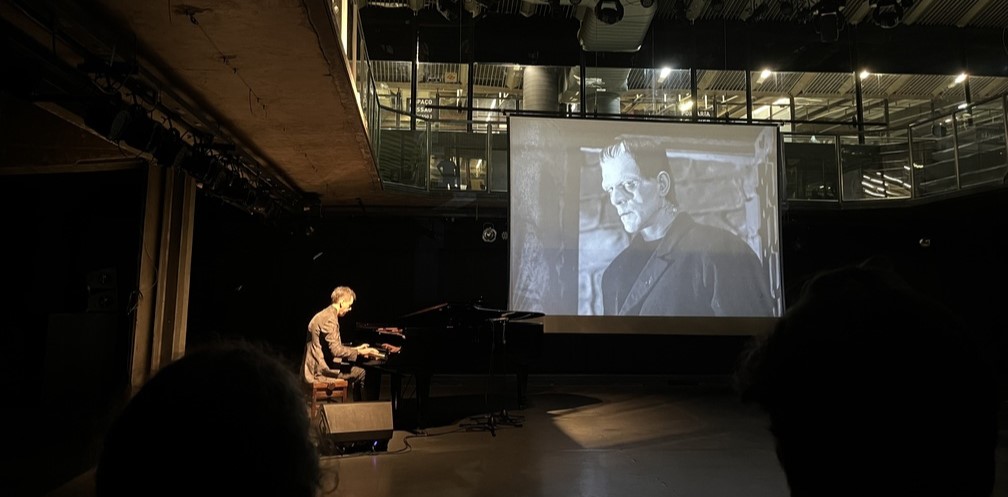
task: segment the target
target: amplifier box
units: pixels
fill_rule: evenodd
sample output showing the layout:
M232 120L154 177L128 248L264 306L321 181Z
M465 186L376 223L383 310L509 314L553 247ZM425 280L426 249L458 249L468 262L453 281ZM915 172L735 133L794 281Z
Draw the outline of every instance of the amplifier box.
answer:
M328 403L322 404L322 413L323 417L322 430L323 434L329 441L337 443L365 441L382 441L386 442L392 438L393 430L392 412L391 401L381 402L358 402Z

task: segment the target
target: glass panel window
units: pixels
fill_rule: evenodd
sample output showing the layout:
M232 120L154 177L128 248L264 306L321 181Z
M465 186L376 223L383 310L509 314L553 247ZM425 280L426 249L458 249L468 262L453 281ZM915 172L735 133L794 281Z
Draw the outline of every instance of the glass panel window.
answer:
M697 83L698 89L698 116L720 120L746 120L747 114L745 79L745 71L699 70Z
M621 108L623 114L633 115L683 117L692 117L694 104L692 100L690 78L690 71L686 69L674 69L665 67L657 68L633 69L628 72L627 81L627 90L622 94Z

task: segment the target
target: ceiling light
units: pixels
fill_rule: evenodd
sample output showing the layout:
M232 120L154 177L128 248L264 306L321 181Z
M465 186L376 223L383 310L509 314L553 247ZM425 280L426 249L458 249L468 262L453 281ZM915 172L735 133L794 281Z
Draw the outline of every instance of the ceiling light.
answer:
M862 70L859 75L860 79L864 80L865 79L872 74L867 70Z
M661 82L665 81L671 73L672 69L669 67L664 67L660 70L658 81Z
M763 83L768 77L772 75L772 71L769 69L766 69L762 70L759 77L757 81L757 83Z
M967 74L966 73L962 73L956 77L954 81L955 84L959 84L964 82L967 78Z

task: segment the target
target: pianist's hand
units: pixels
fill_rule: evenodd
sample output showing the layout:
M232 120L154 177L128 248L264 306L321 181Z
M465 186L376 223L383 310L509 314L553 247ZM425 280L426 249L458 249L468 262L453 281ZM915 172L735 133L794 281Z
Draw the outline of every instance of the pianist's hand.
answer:
M401 347L386 343L381 343L383 344L378 345L383 349L389 353L398 353L401 349Z
M375 358L379 358L385 356L382 352L372 347L363 347L358 350L358 354L366 357Z

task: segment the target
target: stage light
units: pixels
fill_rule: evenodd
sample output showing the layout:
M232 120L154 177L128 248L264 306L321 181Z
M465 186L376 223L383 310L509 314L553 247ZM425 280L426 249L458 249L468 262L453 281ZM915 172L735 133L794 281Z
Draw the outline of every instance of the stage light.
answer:
M820 35L820 40L823 42L836 42L839 38L839 21L837 13L821 13L819 16L819 20L818 27Z
M764 2L754 6L748 15L743 14L742 21L757 21L761 19L763 15L767 12L768 8L767 2Z
M260 187L255 192L250 195L251 201L249 207L252 211L261 214L268 214L274 207L272 198L268 189Z
M181 167L184 162L188 159L191 153L191 149L180 137L178 132L174 129L170 130L162 128L164 130L159 133L158 143L152 153L157 163L163 167L170 168Z
M644 8L649 8L653 6L655 2L655 0L641 0L640 5ZM573 5L573 0L572 3Z
M486 243L490 243L494 242L497 238L497 232L492 223L486 223L482 232L482 240Z
M119 98L99 98L89 102L84 115L84 123L91 129L106 138L110 138L113 124L119 112L123 105Z
M597 19L606 24L614 24L622 20L624 16L624 8L620 1L621 0L599 0L595 6L594 12Z
M227 179L227 169L219 158L208 154L204 151L193 151L181 165L181 168L198 181L200 187L214 190Z
M794 13L794 5L792 1L788 0L781 0L779 9L781 14L786 17L791 17Z
M823 0L817 4L813 10L816 20L816 29L820 36L821 42L836 42L839 38L839 31L842 30L845 18L842 12L845 7L845 2L840 0Z
M877 25L885 29L890 29L899 25L902 21L906 9L913 5L913 0L872 0L868 5L873 8L872 18Z
M459 9L459 5L458 0L436 0L435 5L437 11L446 19L450 21L454 21L458 19Z

